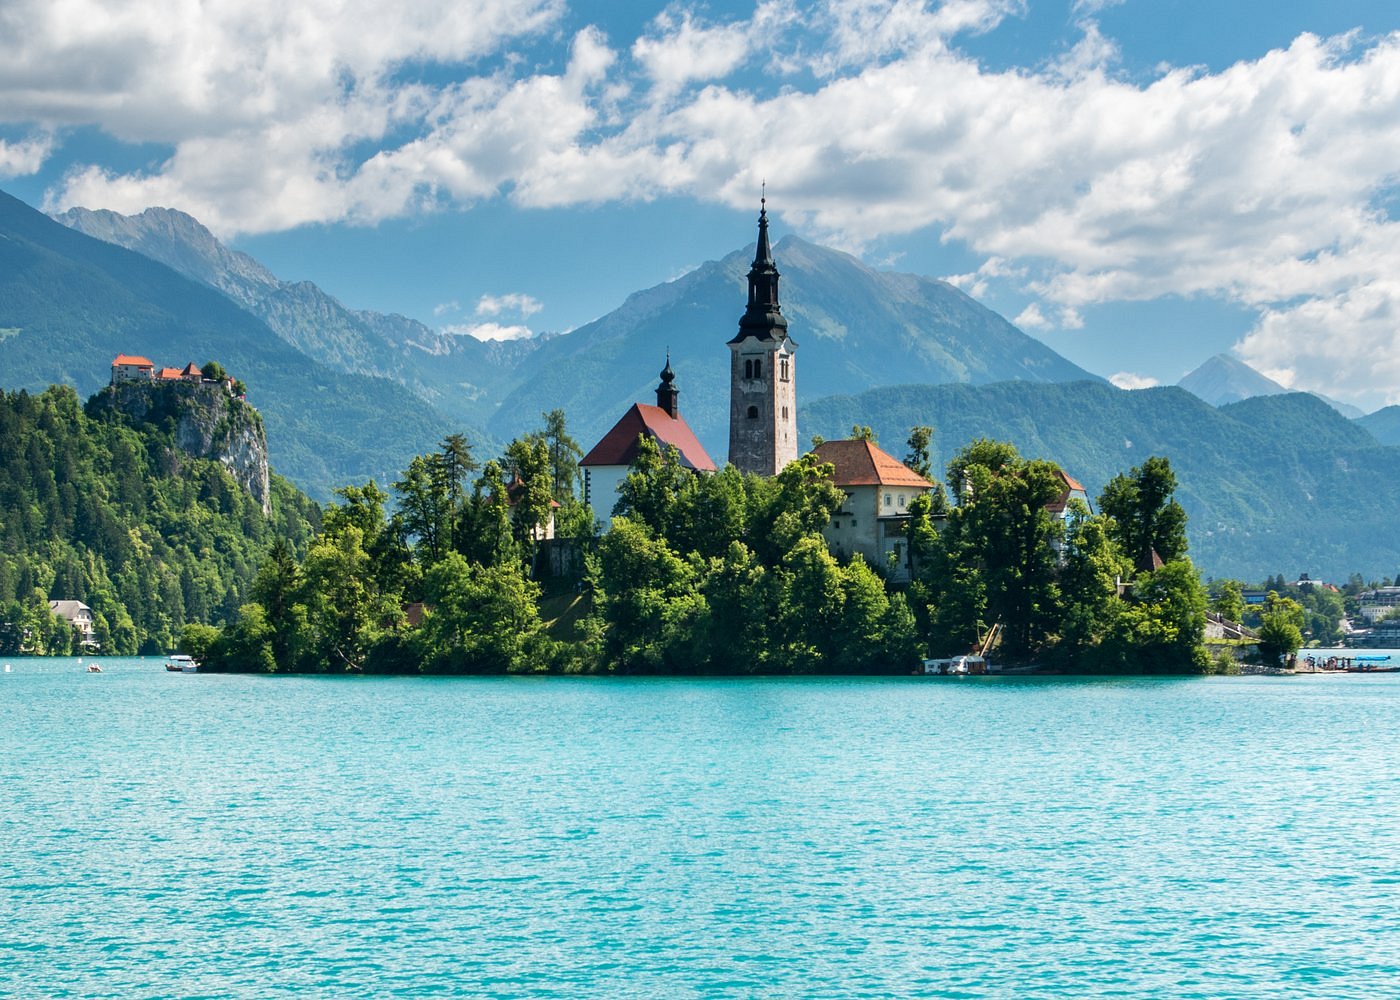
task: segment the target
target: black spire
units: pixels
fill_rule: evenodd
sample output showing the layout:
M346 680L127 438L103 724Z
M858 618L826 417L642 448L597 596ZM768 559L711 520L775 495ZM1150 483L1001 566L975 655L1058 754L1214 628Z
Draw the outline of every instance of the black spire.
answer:
M670 365L669 350L667 350L665 367L660 373L661 384L656 388L657 406L673 418L679 418L678 403L678 396L679 392L674 385L675 374Z
M736 343L751 337L763 340L787 340L787 323L781 312L779 297L779 273L773 261L769 238L765 196L760 199L759 233L755 257L748 276L749 291L747 308L739 323L739 332L730 343Z

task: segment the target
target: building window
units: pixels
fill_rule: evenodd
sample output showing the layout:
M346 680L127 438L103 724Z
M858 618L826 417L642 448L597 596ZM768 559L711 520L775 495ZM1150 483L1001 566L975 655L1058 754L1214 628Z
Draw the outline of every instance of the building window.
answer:
M758 416L758 408L755 406L749 406L747 412L748 419L756 419Z
M762 364L761 359L753 361L753 378L762 378Z
M850 522L850 526L854 528L857 524L857 520L853 517Z
M905 495L899 495L897 499L898 501L898 506L902 508L906 505L906 499Z
M747 379L752 378L753 372L753 367L752 360L746 359L744 362L744 378Z
M892 505L892 498L891 494L886 493L883 498L884 506L889 507Z
M789 381L789 358L782 358L780 361L780 374L781 380L785 382Z
M787 420L788 418L788 409L785 405L782 409L782 419Z
M840 528L840 521L833 521L832 524L833 528L839 530Z

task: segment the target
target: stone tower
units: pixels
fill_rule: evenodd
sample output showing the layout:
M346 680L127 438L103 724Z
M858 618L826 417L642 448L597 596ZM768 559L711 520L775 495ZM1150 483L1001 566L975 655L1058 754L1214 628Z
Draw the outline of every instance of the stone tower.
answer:
M728 461L741 471L773 476L797 457L795 382L795 342L789 337L779 300L779 273L771 256L765 198L761 202L757 251L748 276L748 302L736 336L728 343L731 353L730 431Z

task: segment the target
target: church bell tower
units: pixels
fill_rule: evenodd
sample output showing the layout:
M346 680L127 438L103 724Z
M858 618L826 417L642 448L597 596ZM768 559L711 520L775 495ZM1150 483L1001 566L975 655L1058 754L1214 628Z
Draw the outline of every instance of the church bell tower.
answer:
M769 240L765 197L761 201L757 252L748 276L748 302L736 336L727 343L731 353L731 378L729 460L738 470L772 477L797 456L795 385L795 342L788 336L786 319L782 316L778 289L780 276L773 260Z

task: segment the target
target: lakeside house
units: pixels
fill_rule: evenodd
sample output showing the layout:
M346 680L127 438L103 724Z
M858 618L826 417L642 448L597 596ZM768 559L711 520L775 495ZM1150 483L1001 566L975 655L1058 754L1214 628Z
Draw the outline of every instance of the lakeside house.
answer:
M49 600L48 605L51 613L63 619L79 634L82 645L86 647L96 646L94 635L94 621L91 607L82 602L75 600Z
M846 559L859 553L871 566L888 568L891 581L908 582L912 570L908 539L909 507L914 498L933 489L933 484L867 439L823 441L813 452L820 461L834 466L832 482L846 494L846 500L822 530L828 547L837 558Z
M1373 624L1400 608L1400 586L1390 586L1362 592L1358 597L1358 605L1361 616L1369 623Z

